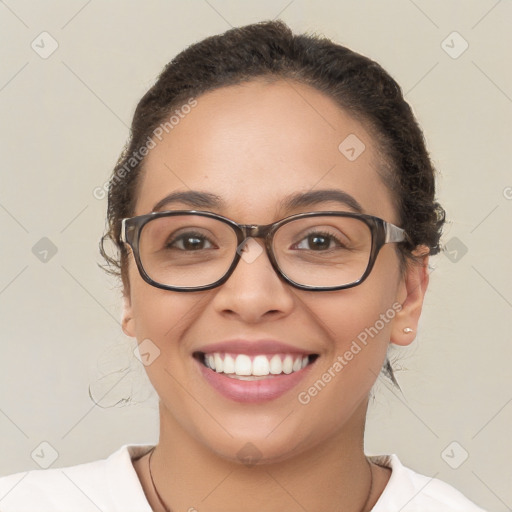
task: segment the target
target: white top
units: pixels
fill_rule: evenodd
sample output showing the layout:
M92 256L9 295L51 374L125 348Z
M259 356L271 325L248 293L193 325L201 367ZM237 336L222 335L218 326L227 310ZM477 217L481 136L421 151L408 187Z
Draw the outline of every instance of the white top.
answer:
M131 460L142 456L151 449L153 445L125 444L107 458L77 465L60 468L36 469L12 474L0 478L0 512L89 512L93 511L112 512L152 512ZM438 479L419 474L402 465L396 454L369 456L372 462L392 468L391 476L372 512L487 512L468 499L460 492L450 485Z

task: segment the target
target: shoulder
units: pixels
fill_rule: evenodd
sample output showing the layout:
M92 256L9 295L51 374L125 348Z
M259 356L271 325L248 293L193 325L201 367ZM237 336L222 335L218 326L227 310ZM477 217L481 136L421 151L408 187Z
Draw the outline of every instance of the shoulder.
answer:
M386 487L371 512L387 512L391 510L401 510L401 512L487 512L468 499L465 495L449 484L439 479L420 474L403 465L396 454L387 455L370 456L371 461L377 464L391 468L392 472Z
M107 458L67 467L29 470L8 475L0 478L0 511L5 512L68 512L72 510L77 512L89 510L122 510L123 503L138 503L138 511L150 511L144 497L143 491L132 464L131 459L144 453L152 446L148 445L123 445Z

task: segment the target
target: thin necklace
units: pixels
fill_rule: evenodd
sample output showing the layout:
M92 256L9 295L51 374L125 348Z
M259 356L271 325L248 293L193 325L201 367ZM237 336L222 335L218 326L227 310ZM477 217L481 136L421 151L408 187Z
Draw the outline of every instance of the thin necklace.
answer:
M150 478L152 483L153 488L162 506L166 512L172 512L170 508L165 504L157 489L152 475L151 468L151 458L156 447L156 446L151 449L148 463L149 467ZM370 486L368 494L364 504L362 507L360 512L364 512L369 501L371 496L373 485L373 473L371 463L368 458L369 457L364 456L367 462L370 470Z
M172 512L167 506L158 492L155 485L151 470L151 458L156 447L156 446L151 449L151 450L149 458L149 469L150 477L152 484L154 490L160 502L160 503L165 510L167 512Z

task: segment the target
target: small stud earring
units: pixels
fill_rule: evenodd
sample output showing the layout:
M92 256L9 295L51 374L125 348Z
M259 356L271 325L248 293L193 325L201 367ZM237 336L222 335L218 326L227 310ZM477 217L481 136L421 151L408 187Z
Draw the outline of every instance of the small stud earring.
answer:
M408 334L409 333L413 332L413 329L408 327L407 327L403 329L403 332Z

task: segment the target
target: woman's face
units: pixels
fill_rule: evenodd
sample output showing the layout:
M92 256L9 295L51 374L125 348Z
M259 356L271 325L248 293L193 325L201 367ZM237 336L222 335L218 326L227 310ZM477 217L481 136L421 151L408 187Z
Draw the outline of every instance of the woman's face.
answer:
M126 334L156 345L161 353L145 368L160 398L161 426L168 434L185 433L220 456L235 460L247 455L267 461L285 459L342 436L362 434L368 394L383 364L390 339L399 345L411 342L412 336L402 334L403 327L416 327L422 296L407 306L408 286L399 274L399 260L392 243L383 246L370 275L361 285L340 291L314 292L294 288L276 275L264 250L254 258L241 259L232 276L223 285L207 291L177 292L155 288L142 280L130 255L128 273L130 285L124 312L123 327ZM378 174L380 161L373 141L362 125L343 112L330 98L307 86L282 80L272 83L256 81L216 90L197 97L197 105L175 125L147 155L140 183L134 215L148 214L168 194L178 191L199 191L217 195L225 206L200 208L178 201L163 206L160 210L193 209L213 211L242 224L268 224L295 213L326 210L354 211L349 205L329 200L290 210L282 210L282 201L291 195L326 189L340 190L354 198L365 212L398 224L393 198ZM228 347L233 354L265 355L269 360L278 352L317 354L316 360L301 371L300 379L294 373L279 380L293 379L293 385L284 384L285 391L269 396L248 394L246 399L221 393L204 374L210 371L192 355L198 351L208 352L214 343L242 339L248 344ZM256 387L255 383L217 375L215 379L231 379L226 385ZM258 340L273 340L289 345L288 349L261 344Z

